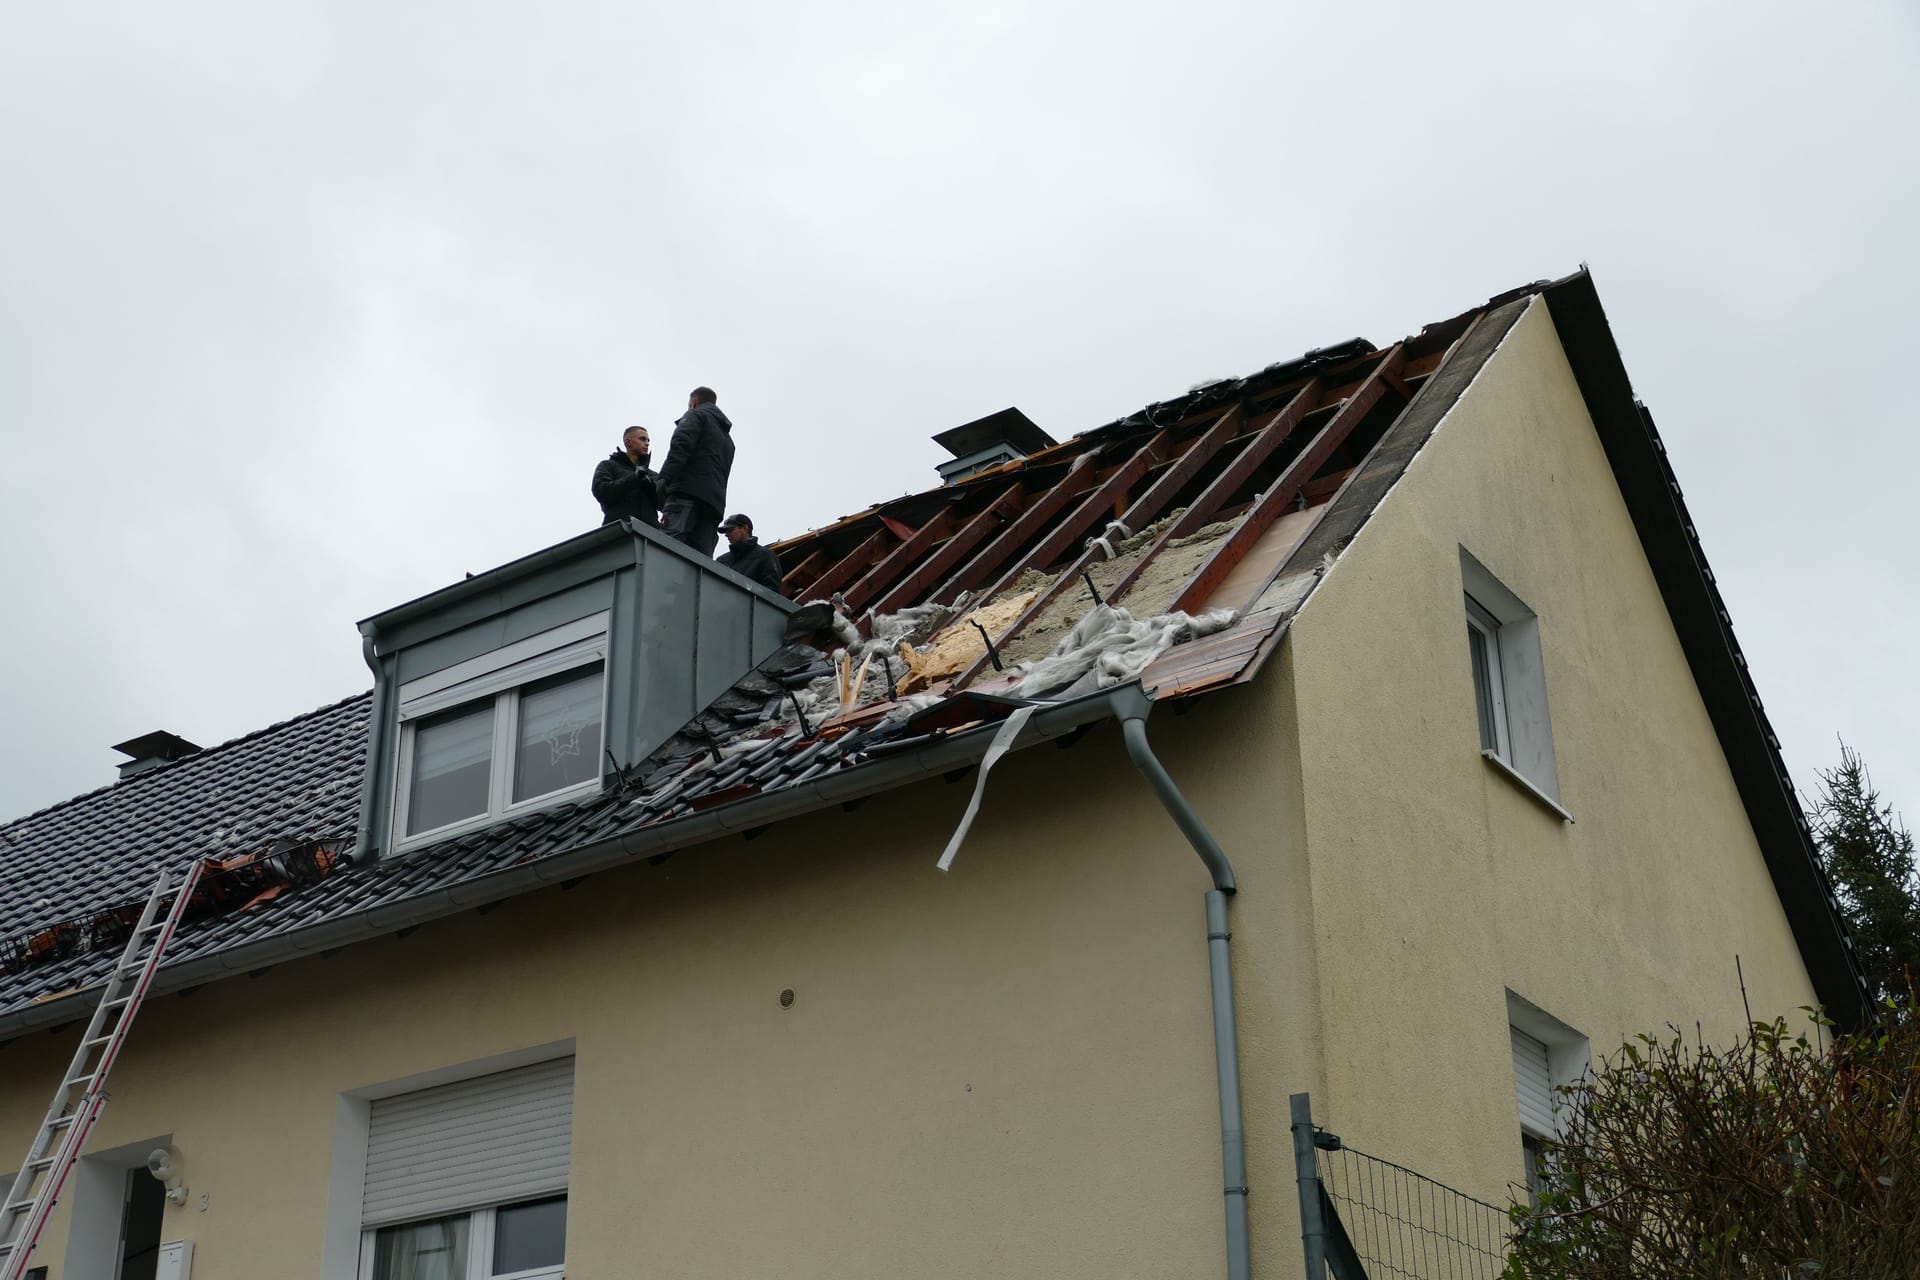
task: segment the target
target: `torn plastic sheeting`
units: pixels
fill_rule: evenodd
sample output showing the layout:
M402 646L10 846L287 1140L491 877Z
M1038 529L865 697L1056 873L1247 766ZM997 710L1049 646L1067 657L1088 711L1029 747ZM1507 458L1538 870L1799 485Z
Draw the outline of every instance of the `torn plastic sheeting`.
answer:
M1059 690L1066 696L1113 687L1137 678L1154 659L1178 643L1223 630L1238 621L1239 613L1231 609L1210 610L1194 617L1180 611L1137 620L1123 607L1100 604L1090 609L1051 653L1029 665L1007 692L1012 697L1032 697Z
M998 760L1008 752L1036 709L1034 705L1019 707L1009 715L994 738L980 764L972 795L959 823L936 865L942 873L947 873L978 812L989 774Z

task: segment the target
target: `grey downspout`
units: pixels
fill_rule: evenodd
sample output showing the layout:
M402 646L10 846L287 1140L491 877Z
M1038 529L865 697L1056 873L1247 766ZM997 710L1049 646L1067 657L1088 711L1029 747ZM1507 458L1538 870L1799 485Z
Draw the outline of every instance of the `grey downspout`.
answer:
M372 842L372 828L378 783L381 738L390 694L389 681L383 677L373 636L363 632L362 646L363 658L373 675L375 682L369 709L368 732L368 754L363 777L353 858L356 864L364 864Z
M1110 701L1121 723L1129 757L1208 870L1214 886L1204 897L1211 979L1212 1013L1220 1117L1228 1280L1250 1280L1250 1244L1247 1177L1227 907L1227 898L1238 891L1233 871L1220 846L1154 754L1147 738L1145 720L1153 705L1137 683L1114 691Z

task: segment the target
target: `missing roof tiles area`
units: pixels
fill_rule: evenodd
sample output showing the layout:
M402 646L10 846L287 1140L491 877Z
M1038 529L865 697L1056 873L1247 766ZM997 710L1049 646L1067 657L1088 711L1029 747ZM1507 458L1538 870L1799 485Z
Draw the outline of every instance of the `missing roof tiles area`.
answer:
M344 856L359 819L370 707L366 694L149 771L0 828L0 854L16 886L0 910L0 937L21 941L0 960L0 1036L43 1001L45 1022L63 997L97 984L113 960L104 941L124 904L143 899L158 865L214 859L220 872L168 952L175 983L251 965L279 938L287 951L325 949L376 924L403 927L520 890L523 869L597 850L670 850L740 827L727 813L797 812L908 778L887 761L978 759L947 744L984 742L1014 708L1041 698L1071 709L1080 693L1138 680L1151 697L1185 697L1251 678L1317 581L1328 552L1316 530L1364 521L1345 494L1487 309L1475 310L1380 351L1359 340L1200 389L1056 444L1035 428L1017 442L1030 452L780 544L789 597L810 602L790 617L785 642L639 763L610 772L602 792L449 838L406 856L352 866Z

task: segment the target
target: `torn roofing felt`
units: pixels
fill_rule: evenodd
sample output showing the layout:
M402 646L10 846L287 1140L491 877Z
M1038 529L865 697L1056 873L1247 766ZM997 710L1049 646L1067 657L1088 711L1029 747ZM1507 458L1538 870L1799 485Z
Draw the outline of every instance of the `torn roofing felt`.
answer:
M1381 350L1358 340L1200 389L962 480L881 505L779 545L790 597L825 602L794 614L785 644L601 793L440 841L408 856L352 867L333 855L351 849L365 764L368 700L363 694L0 827L0 860L14 883L0 916L0 1036L80 1016L75 993L98 984L113 955L88 943L93 921L147 892L156 863L215 857L237 865L234 891L190 920L175 941L159 985L173 987L432 918L649 852L675 848L894 785L978 760L1000 721L1026 698L1062 699L1135 678L1153 698L1186 697L1253 678L1309 595L1535 296L1546 295L1567 339L1583 388L1625 375L1585 275L1517 290ZM1738 658L1725 622L1676 608L1674 621L1725 632L1691 639L1687 650L1737 772L1756 828L1821 999L1846 1022L1860 1010L1858 972L1798 812L1777 800L1778 752L1713 695ZM1672 604L1705 569L1696 549L1649 539L1645 523L1663 518L1622 471L1647 462L1609 437L1608 450ZM1082 698L1036 716L1027 739L1070 731L1106 713ZM263 856L289 847L326 850L324 875L311 860L273 880ZM1618 414L1588 390L1603 437L1619 433ZM48 931L65 922L82 926L47 946Z

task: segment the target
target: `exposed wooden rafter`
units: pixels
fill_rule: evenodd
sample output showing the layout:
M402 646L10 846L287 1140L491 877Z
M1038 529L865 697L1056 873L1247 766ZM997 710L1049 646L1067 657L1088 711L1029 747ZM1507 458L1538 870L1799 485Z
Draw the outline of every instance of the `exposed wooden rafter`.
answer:
M1176 538L1186 537L1204 527L1231 497L1280 446L1319 403L1323 388L1319 378L1310 379L1246 443L1237 456L1191 504L1180 518L1164 529L1149 549L1105 594L1110 603L1123 598L1149 564Z
M1178 458L1117 519L1130 532L1154 522L1174 501L1180 492L1232 437L1241 419L1242 405L1235 403L1190 443ZM1078 588L1081 573L1106 554L1100 547L1089 545L1063 570L993 642L995 649L1009 642L1064 591ZM964 687L978 672L987 659L983 654L955 680L954 688Z
M998 528L1016 518L1027 500L1024 488L1017 481L970 519L895 585L885 591L871 606L874 612L885 614L920 603L924 593Z
M1302 450L1194 572L1167 607L1167 611L1191 611L1205 602L1267 529L1296 502L1305 487L1390 389L1406 357L1404 343L1390 349L1360 386Z
M922 557L961 523L951 502L915 530L909 528L904 539L843 592L848 614L856 616L899 574Z
M961 592L970 590L992 573L1093 482L1096 452L1088 451L1073 459L1066 475L1050 489L1041 494L1014 522L971 559L933 594L932 599L952 603Z

